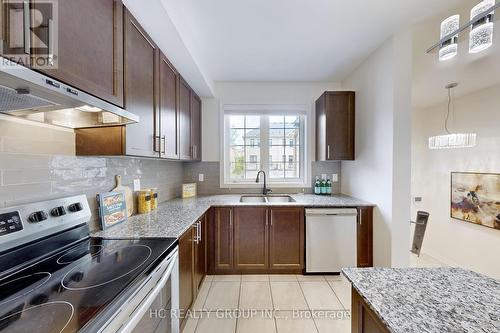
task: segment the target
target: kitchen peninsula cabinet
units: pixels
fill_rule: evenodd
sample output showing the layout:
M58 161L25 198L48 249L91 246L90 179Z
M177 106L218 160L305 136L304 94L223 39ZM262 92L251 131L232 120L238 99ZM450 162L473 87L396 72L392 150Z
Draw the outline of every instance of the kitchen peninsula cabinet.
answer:
M351 91L327 91L316 102L316 161L322 161L355 160L355 93Z

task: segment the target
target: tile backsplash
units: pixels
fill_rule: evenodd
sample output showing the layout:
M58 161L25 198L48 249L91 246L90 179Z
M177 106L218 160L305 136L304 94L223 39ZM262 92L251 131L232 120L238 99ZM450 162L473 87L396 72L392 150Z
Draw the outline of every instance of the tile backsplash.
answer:
M198 192L200 195L213 194L246 193L258 193L260 189L254 188L249 189L241 188L220 188L220 162L201 162L197 163L184 163L184 182L196 182L198 185ZM324 174L331 178L335 172L340 180L341 165L340 162L312 162L311 169L311 184L314 184L315 177ZM302 192L307 193L313 193L313 186L305 188L283 188L275 189L275 192L284 193L298 193ZM332 192L335 193L340 193L340 183L338 182L331 184L333 185ZM204 177L204 182L198 182L198 175L203 173Z
M74 145L75 139L72 131L41 126L33 126L0 119L0 207L13 206L30 202L80 194L87 194L93 213L92 227L97 228L97 210L94 197L98 193L108 191L115 187L115 175L122 174L123 184L132 187L133 179L140 178L142 188L153 187L158 188L160 201L164 201L180 196L183 176L183 164L179 162L127 157L74 157Z

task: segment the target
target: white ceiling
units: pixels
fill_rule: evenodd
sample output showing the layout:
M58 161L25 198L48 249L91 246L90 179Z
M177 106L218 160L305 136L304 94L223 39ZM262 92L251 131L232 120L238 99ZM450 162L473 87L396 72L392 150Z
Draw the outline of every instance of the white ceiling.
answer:
M160 0L168 15L201 72L208 78L215 81L336 81L341 80L393 33L403 26L408 25L457 4L461 0L264 0Z

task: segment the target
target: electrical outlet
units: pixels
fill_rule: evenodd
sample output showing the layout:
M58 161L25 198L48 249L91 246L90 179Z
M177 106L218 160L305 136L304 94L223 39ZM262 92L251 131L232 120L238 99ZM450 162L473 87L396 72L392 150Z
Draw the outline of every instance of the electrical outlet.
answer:
M332 174L332 182L336 183L337 181L338 183L338 174Z
M136 192L141 190L141 186L140 179L134 179L133 184L133 191Z
M199 182L204 182L204 174L199 174L198 177Z
M423 200L423 198L421 197L414 197L414 202L422 202Z

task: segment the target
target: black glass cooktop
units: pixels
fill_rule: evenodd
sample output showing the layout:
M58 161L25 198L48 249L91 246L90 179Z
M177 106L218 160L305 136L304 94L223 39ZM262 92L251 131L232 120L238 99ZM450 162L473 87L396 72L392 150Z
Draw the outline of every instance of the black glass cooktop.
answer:
M107 239L91 238L82 241L69 249L58 253L38 262L34 265L0 280L0 332L40 332L45 333L76 332L87 325L91 325L96 318L106 316L106 308L124 292L138 286L162 259L166 257L169 251L175 244L175 239L111 240Z

